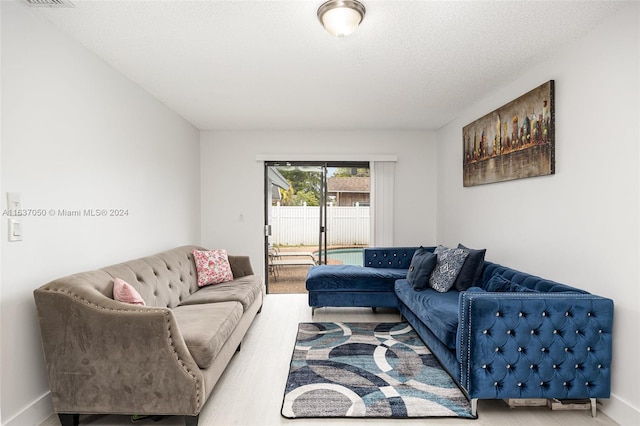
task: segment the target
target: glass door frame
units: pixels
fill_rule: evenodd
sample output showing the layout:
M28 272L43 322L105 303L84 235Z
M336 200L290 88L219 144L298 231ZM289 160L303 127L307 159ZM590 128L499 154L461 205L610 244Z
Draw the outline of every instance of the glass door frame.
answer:
M269 161L264 160L264 167L264 243L265 280L267 293L269 293L269 284L268 286L270 268L269 259L269 248L271 232L270 215L271 202L269 189L271 185L269 177L269 168L274 167L319 167L321 174L321 185L319 197L319 207L318 248L318 264L327 264L327 237L328 233L327 224L327 172L328 168L364 168L371 169L371 163L368 161Z

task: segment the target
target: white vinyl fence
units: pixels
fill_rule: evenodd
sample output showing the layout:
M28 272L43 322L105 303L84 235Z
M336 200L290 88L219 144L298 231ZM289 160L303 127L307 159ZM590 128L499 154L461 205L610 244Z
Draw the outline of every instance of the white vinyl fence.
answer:
M271 220L272 230L271 243L278 245L317 245L319 241L319 218L320 208L316 206L272 206L271 211ZM327 245L368 245L370 232L370 206L339 207L335 206L327 206Z

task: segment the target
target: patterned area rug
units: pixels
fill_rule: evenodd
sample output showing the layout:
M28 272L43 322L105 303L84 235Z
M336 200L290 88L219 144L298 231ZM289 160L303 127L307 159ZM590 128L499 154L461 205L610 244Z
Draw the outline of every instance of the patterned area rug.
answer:
M283 401L282 416L289 418L346 417L366 418L455 417L473 418L469 402L408 323L300 323Z

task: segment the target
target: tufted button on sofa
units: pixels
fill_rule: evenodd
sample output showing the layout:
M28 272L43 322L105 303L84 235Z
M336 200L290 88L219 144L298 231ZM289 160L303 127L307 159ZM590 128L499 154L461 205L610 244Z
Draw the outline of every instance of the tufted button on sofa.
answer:
M147 257L57 279L35 290L34 294L40 327L42 343L54 410L58 415L63 426L78 425L80 414L183 415L187 425L196 426L199 414L218 380L241 344L243 338L262 306L263 296L263 281L253 273L248 256L228 256L234 280L198 288L193 250L206 250L196 246L183 246ZM113 287L115 278L121 278L135 288L147 306L130 305L113 299Z

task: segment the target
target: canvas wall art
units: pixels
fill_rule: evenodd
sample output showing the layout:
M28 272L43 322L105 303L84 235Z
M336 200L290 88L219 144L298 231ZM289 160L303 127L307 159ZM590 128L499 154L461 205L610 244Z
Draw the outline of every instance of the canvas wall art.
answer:
M490 113L463 127L463 183L465 187L538 176L555 174L554 99L554 81L551 80Z

